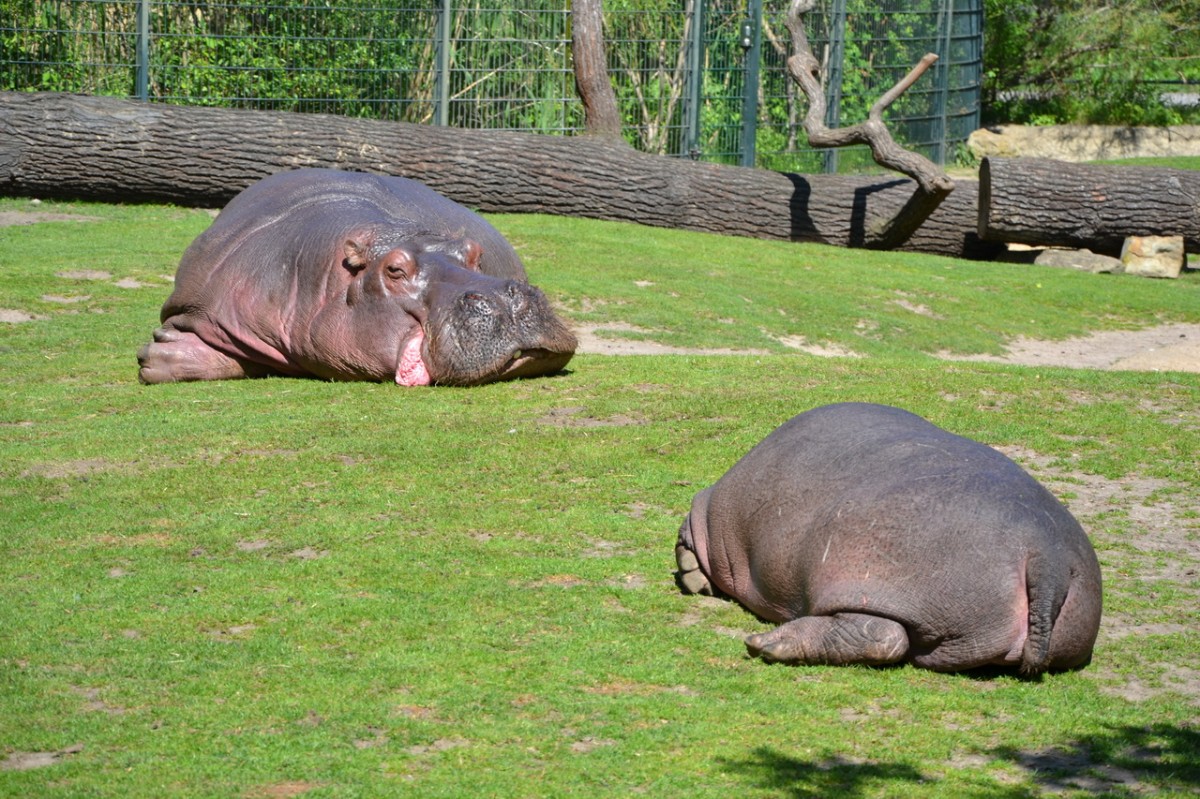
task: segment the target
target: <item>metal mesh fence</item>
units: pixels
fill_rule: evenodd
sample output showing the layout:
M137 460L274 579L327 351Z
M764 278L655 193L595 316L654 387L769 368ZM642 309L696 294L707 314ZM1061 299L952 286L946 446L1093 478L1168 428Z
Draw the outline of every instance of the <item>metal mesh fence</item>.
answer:
M0 0L0 90L65 91L133 97L155 102L324 113L442 125L571 134L584 125L571 65L570 0L280 0L276 2L181 0ZM821 152L808 149L800 124L808 104L785 72L790 42L782 22L787 0L606 0L605 25L610 71L630 143L646 151L800 172L873 169L866 147ZM928 52L939 53L940 61L885 115L897 139L942 163L954 157L954 149L978 125L981 72L982 0L918 0L867 3L863 0L827 0L805 19L815 54L824 60L831 126L861 121L870 105Z

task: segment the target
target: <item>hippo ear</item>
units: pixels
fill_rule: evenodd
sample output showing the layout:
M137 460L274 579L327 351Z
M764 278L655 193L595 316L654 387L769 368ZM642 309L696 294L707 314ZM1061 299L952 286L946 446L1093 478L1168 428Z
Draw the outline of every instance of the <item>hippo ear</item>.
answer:
M480 271L480 264L483 253L483 248L479 243L472 239L468 238L463 238L461 247L462 259L465 267L473 271Z
M465 268L476 272L480 272L480 265L483 254L483 248L479 243L470 238L462 237L463 238L451 239L435 249L444 253L459 263Z
M348 239L344 245L344 252L345 258L343 263L346 268L355 273L366 267L368 263L368 251L366 246L354 239Z

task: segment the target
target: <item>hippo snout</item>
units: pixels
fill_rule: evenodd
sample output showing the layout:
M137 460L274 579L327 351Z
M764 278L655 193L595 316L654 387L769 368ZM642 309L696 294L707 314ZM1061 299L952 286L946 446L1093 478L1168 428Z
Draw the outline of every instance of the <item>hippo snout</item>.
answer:
M427 353L426 361L431 365L434 382L453 385L465 385L550 374L561 370L572 357L577 345L576 337L556 315L542 292L536 288L516 281L500 281L494 289L471 288L461 292L449 303L434 303L431 309L426 341Z

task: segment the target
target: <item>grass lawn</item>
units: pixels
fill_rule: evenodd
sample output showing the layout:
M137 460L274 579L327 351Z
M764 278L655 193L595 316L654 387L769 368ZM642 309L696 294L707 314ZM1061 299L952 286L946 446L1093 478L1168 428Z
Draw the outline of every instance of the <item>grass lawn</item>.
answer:
M683 348L749 350L741 355L577 356L563 376L464 389L271 379L144 387L136 382L135 350L150 337L181 251L211 221L207 213L168 207L41 203L42 222L0 228L0 401L0 797L600 797L977 797L1194 795L1200 788L1200 374L1074 370L938 360L934 353L999 353L1011 337L1056 338L1170 322L1200 323L1200 272L1169 281L730 238L552 217L493 216L524 257L531 276L575 324ZM783 420L813 406L847 399L897 404L1013 455L1067 502L1093 538L1105 577L1105 618L1091 667L1030 682L997 674L942 675L913 668L778 667L747 659L740 637L769 627L730 602L680 595L672 580L674 535L691 499ZM860 356L820 358L795 350L797 340ZM27 200L0 200L0 213L34 210Z

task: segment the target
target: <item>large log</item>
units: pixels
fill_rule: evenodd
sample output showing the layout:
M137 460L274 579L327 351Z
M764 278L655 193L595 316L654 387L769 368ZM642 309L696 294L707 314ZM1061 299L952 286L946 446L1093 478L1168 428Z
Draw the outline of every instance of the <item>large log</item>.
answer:
M0 194L121 201L163 201L186 205L219 206L252 182L283 169L316 166L407 176L421 181L458 202L485 212L549 213L770 239L815 241L845 246L862 245L865 220L899 209L915 190L912 180L845 176L804 176L689 161L641 153L606 137L568 137L457 129L321 115L173 106L69 94L0 92ZM976 233L976 190L966 181L902 247L906 250L988 259L1003 246L979 241Z
M979 190L979 235L988 241L1087 248L1103 254L1119 254L1125 237L1139 235L1183 235L1188 252L1200 252L1200 172L1164 168L1078 164L1043 158L987 158L981 162Z

